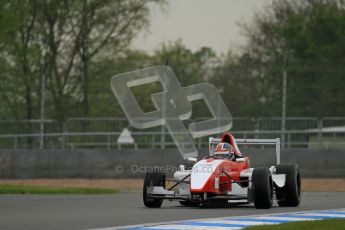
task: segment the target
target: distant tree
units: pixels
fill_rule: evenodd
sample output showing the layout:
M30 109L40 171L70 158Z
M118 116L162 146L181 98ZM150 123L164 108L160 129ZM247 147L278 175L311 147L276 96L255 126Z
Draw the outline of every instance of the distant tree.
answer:
M109 77L118 74L158 65L169 65L173 70L179 81L183 87L204 82L209 82L212 77L214 66L218 60L214 51L207 47L203 47L194 52L186 47L180 39L176 41L162 44L152 55L141 51L127 49L122 51L118 58L114 59L101 60L93 64L93 71L98 72L96 76L105 76L104 80L98 77L98 81L94 81L94 86L92 92L91 104L95 107L91 109L93 116L109 116L109 114L117 114L119 117L124 115L113 95L109 88ZM160 92L164 90L160 83L156 82L144 86L132 87L132 91L142 109L146 112L155 110L151 99L151 95L156 92ZM193 103L193 119L210 115L207 111L205 104L197 103ZM102 99L103 103L96 103Z
M143 1L133 0L121 1L105 0L73 1L73 10L69 15L69 21L72 32L73 38L76 42L77 53L80 61L78 65L81 87L81 97L83 109L83 116L88 116L90 111L89 92L92 88L91 84L96 80L97 75L91 75L90 72L92 62L100 62L97 60L115 56L123 49L127 47L133 39L141 30L146 28L149 24L149 8L150 4L158 4L162 6L165 4L165 0L147 0Z
M216 54L211 48L207 47L202 47L194 52L186 47L180 39L176 41L167 43L163 43L155 52L153 56L154 61L155 65L161 64L165 64L170 66L173 70L176 76L183 87L191 85L205 82L209 82L213 75L213 70L218 61ZM193 108L192 119L199 119L202 117L208 117L212 115L207 110L206 104L201 101L197 101L192 103Z
M219 65L215 68L213 76L211 80L214 85L219 89L225 102L233 116L257 116L254 114L264 114L265 110L260 105L261 101L259 95L261 94L260 90L262 87L262 77L259 71L252 71L261 67L247 54L237 55L230 52L227 55L222 57Z
M15 11L12 9L16 7L9 3L12 1L6 0L0 0L0 51L4 51L4 49L12 40L15 36L16 30L18 29L19 21L20 14L19 11Z
M345 112L345 97L344 89L345 85L345 59L343 54L345 50L345 2L341 0L317 0L313 1L287 0L275 0L261 11L256 13L252 24L242 25L248 39L248 44L244 56L249 57L248 62L241 64L242 68L249 68L248 73L255 77L261 83L252 90L257 90L256 87L260 87L258 96L258 107L263 108L258 110L258 115L264 115L279 116L281 111L282 81L283 68L287 63L288 78L287 114L291 116L343 116ZM253 67L248 63L256 63Z
M207 78L207 72L204 71L209 67L209 63L213 62L216 57L215 53L212 49L207 47L203 47L198 50L194 52L186 47L181 40L177 40L173 42L164 43L155 51L154 56L154 62L157 64L164 64L168 65L172 67L177 77L183 86L187 86L192 84L199 83Z
M35 35L35 24L37 20L37 9L35 5L27 1L9 1L1 0L1 15L1 37L0 41L1 51L0 55L2 67L1 76L2 76L0 93L3 100L3 106L10 111L2 115L6 117L32 119L35 106L34 100L38 98L37 91L37 87L38 81L37 76L39 72L39 64L40 54L37 45L37 41Z
M148 67L153 65L152 56L146 53L146 52L128 49L124 49L115 56L93 61L90 67L90 75L94 78L90 87L89 94L90 116L95 117L123 117L124 115L110 88L110 81L111 77L117 74L123 73ZM143 107L150 109L151 107L150 101L145 101L148 105L144 104ZM141 87L139 91L142 92L151 88L146 86L145 88ZM140 101L143 97L137 97ZM146 95L150 100L150 95ZM83 109L81 108L77 110L83 111Z
M1 116L19 119L24 118L28 119L37 118L39 114L40 84L44 76L46 83L46 110L47 116L62 122L69 116L90 116L90 92L94 91L97 84L95 80L99 78L100 66L108 65L111 60L114 66L118 65L115 60L120 59L134 37L149 25L149 7L156 4L165 5L166 0L148 0L144 1L132 0L124 1L118 0L114 1L102 0L65 1L55 0L42 1L34 0L1 0L0 5L0 29L0 65L1 69L0 102L5 104L5 109L0 109ZM110 75L105 82L109 85ZM2 19L7 20L5 24Z

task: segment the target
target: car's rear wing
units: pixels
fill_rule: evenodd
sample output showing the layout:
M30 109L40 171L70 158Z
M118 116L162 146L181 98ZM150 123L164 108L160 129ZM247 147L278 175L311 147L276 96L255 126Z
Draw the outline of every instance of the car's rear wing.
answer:
M239 145L275 145L276 151L276 155L277 165L280 164L280 138L275 138L277 139L235 139L236 143ZM213 155L214 146L221 142L221 138L216 138L210 137L209 140L209 151L210 155Z

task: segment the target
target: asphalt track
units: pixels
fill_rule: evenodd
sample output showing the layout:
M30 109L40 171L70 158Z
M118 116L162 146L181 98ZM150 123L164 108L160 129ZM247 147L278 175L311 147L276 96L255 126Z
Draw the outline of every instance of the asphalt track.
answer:
M302 202L300 206L296 208L283 208L279 207L275 204L273 208L268 210L257 210L251 205L246 205L233 207L208 209L204 208L190 208L182 207L176 202L165 201L161 209L149 209L144 207L142 203L141 192L135 192L131 191L112 195L0 195L0 229L67 229L87 229L130 225L146 223L170 221L204 218L240 216L245 215L253 215L271 213L293 212L300 211L345 208L345 193L304 193L302 197Z

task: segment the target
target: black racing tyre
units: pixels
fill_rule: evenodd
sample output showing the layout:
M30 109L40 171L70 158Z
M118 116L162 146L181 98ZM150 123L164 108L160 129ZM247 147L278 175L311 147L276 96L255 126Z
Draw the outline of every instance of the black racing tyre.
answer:
M252 177L254 196L254 202L255 208L260 209L268 209L272 207L273 201L273 188L272 177L270 172L268 168L255 168L253 171Z
M281 206L288 206L292 207L299 206L301 199L301 177L299 168L297 164L291 163L287 163L285 164L281 164L276 167L276 174L286 174L286 177L285 186L281 188L276 186L275 188L276 192L276 196L278 201L278 205Z
M163 200L164 199L155 198L151 198L147 196L147 187L154 186L163 186L161 187L165 188L165 174L160 172L147 172L145 175L144 183L143 188L143 201L145 206L151 208L157 208L161 207Z
M179 202L182 206L189 207L197 207L201 204L198 202L194 202L186 200L182 200L184 201L179 201Z

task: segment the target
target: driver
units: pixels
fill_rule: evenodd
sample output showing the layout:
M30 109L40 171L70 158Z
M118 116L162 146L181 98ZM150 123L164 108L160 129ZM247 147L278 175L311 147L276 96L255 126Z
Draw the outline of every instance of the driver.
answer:
M217 158L227 158L231 160L234 159L234 150L231 144L223 142L219 143L218 143L214 151L214 157Z

